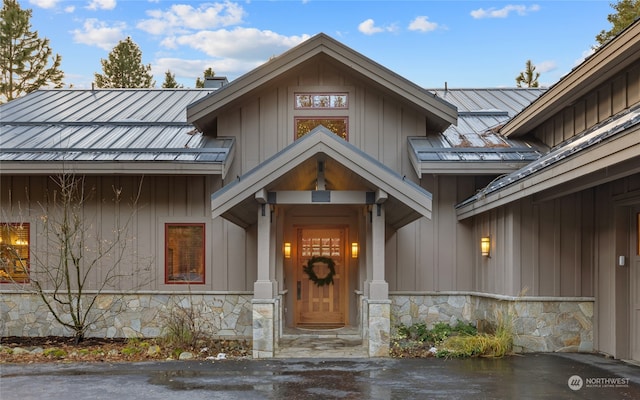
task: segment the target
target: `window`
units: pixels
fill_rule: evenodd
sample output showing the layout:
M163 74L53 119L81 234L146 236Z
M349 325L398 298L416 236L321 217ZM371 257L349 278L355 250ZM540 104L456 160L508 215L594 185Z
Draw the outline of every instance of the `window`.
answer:
M307 134L321 124L335 134L348 141L348 119L349 105L347 92L333 92L329 93L315 92L294 92L294 134L296 140Z
M0 283L6 283L13 282L24 283L29 282L29 248L30 228L28 223L16 224L18 223L0 223Z
M165 226L165 283L170 284L183 284L188 283L205 284L205 224L181 224L167 223Z
M308 133L318 126L321 125L328 129L335 134L346 140L347 140L347 134L348 118L342 118L337 119L329 118L320 118L316 119L306 118L296 118L295 121L296 139L300 138Z

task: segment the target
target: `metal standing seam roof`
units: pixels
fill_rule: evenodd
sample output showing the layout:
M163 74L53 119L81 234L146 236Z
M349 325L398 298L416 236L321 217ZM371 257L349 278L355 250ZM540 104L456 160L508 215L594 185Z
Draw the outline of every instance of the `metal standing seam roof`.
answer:
M0 106L0 161L41 162L54 161L150 162L225 163L233 145L233 139L207 137L198 132L193 125L186 122L186 106L211 93L212 89L107 89L89 90L67 89L39 90Z
M441 135L429 135L425 137L409 137L409 144L418 162L457 162L462 161L485 162L534 162L549 150L540 143L507 139L497 132L498 128L540 96L546 89L534 88L498 88L494 89L443 89L431 90L439 97L444 99L458 107L458 124L447 128Z
M566 142L560 145L536 161L512 173L499 178L471 197L458 204L456 208L462 207L480 199L491 193L496 192L519 181L523 180L568 158L625 131L634 126L640 124L640 106L637 106L622 113L612 117L589 129L583 133L574 137Z

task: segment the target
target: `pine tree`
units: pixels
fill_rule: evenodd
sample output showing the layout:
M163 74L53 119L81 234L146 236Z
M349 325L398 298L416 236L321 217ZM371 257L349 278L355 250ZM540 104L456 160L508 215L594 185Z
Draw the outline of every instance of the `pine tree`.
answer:
M33 12L29 9L23 10L16 0L3 0L3 6L0 10L0 65L1 71L0 94L0 102L9 101L16 98L34 91L44 86L62 87L64 74L60 69L61 59L60 55L52 56L52 50L49 45L49 39L39 39L37 31L31 31L30 19Z
M610 6L616 10L616 12L608 15L607 20L612 24L612 28L607 31L603 30L595 37L599 45L603 45L635 21L640 15L640 0L622 0Z
M151 64L146 65L142 64L142 53L138 45L134 43L130 36L126 39L119 42L109 54L107 59L101 59L103 74L95 73L96 85L101 88L150 88L155 86L155 82L151 73Z
M539 87L538 79L541 73L535 72L536 67L532 64L531 60L527 60L526 65L525 71L521 72L516 78L517 87L523 87L523 86L531 88L535 88Z
M204 79L200 79L200 77L199 76L196 80L195 88L204 88L205 86L205 81L207 77L213 77L215 73L211 67L208 67L203 73Z
M180 84L179 85L175 78L175 74L172 74L170 70L167 70L165 74L165 80L162 85L162 88L181 88L184 86Z

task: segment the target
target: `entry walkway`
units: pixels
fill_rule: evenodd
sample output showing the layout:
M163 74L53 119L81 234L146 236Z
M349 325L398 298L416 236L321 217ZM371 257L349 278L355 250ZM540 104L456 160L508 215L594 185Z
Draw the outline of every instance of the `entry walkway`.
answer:
M367 358L368 354L367 349L363 346L363 342L358 328L349 326L335 329L312 330L297 328L285 328L277 349L275 353L275 358L337 358L341 359L350 358Z

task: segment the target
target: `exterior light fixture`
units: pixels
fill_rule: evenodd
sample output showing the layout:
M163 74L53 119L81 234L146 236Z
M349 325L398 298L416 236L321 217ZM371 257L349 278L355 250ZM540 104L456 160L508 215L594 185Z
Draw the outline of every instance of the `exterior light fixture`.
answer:
M491 241L491 240L490 236L486 236L481 238L481 253L483 257L490 257Z
M359 246L358 242L355 242L351 243L351 255L353 259L358 258L359 254Z
M284 257L288 259L289 258L291 258L291 243L289 242L285 242L284 245Z

